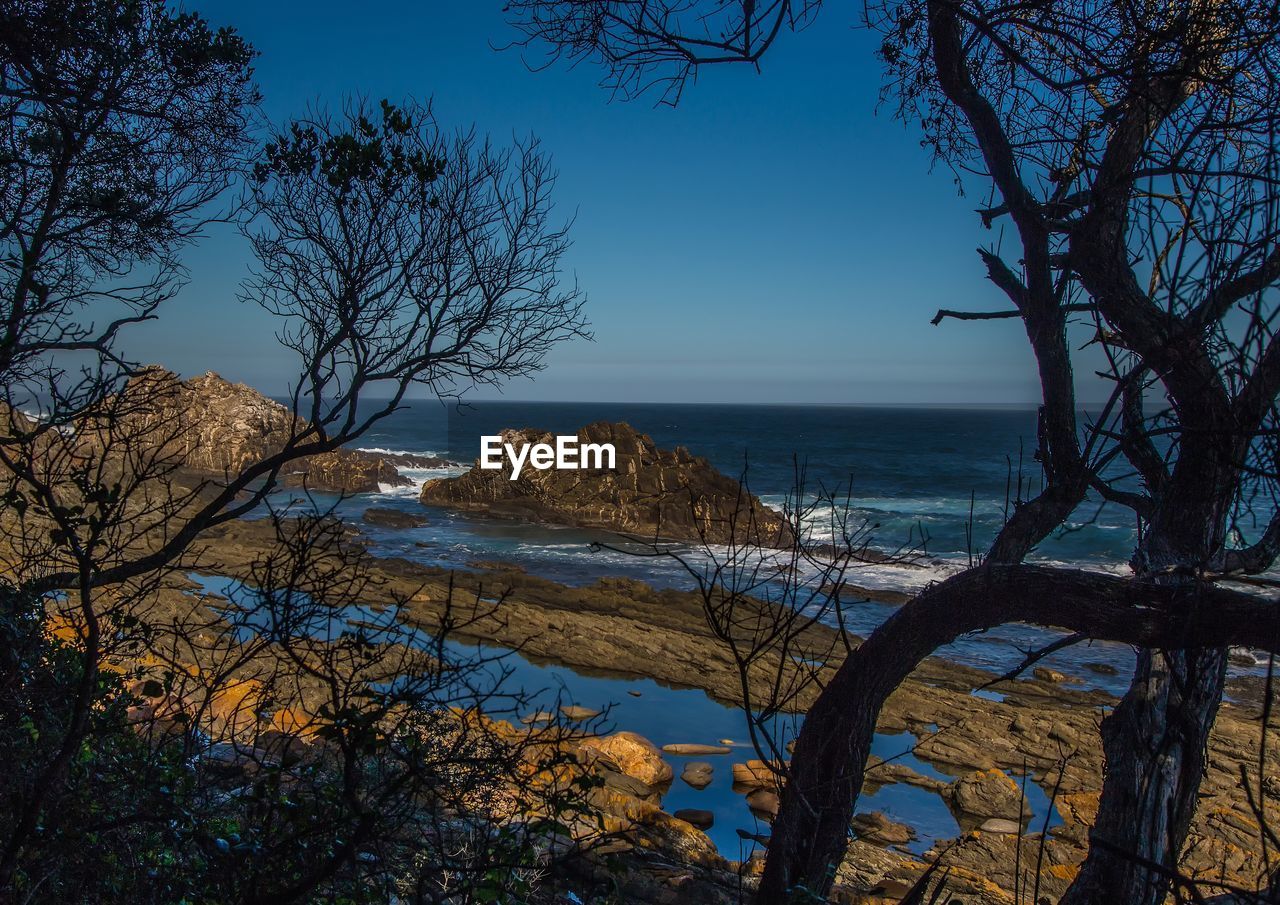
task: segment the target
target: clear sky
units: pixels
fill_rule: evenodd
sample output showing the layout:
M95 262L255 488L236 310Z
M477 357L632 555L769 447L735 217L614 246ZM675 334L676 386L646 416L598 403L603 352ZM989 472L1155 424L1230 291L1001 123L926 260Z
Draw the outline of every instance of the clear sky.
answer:
M530 72L517 52L491 49L511 38L498 0L338 3L331 0L204 0L193 5L214 23L236 26L260 51L257 72L269 116L278 121L314 102L339 104L344 95L430 99L443 126L473 125L499 139L534 133L542 139L560 171L558 205L577 220L567 263L585 290L596 342L573 342L554 352L544 373L505 389L508 399L868 403L1029 403L1038 398L1030 354L1019 322L928 324L937 307L1006 308L984 274L973 248L994 239L972 212L985 198L958 196L950 171L932 168L914 130L878 107L880 77L873 36L856 27L856 4L829 4L814 27L779 42L758 73L742 66L705 69L677 108L611 100L591 67ZM249 250L231 229L217 229L187 256L192 281L159 322L134 331L129 351L188 375L212 369L272 393L283 392L292 364L275 343L271 317L236 300L237 283L247 273ZM1085 399L1102 396L1090 382L1081 387Z

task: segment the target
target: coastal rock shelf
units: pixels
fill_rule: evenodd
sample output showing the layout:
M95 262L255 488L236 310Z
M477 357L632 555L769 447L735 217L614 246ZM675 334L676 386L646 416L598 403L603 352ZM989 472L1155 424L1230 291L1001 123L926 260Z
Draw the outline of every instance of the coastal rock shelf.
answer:
M738 481L718 471L708 460L680 447L666 451L626 423L596 422L576 432L580 444L612 444L616 451L616 468L570 470L525 468L512 481L510 464L495 470L481 469L479 461L463 476L427 481L419 498L423 504L558 524L615 531L645 539L661 539L724 544L733 541L770 547L781 546L791 537L786 519L744 489ZM503 431L502 441L513 445L555 442L553 434L533 429Z
M89 419L76 430L82 442L110 448L112 435L141 435L192 479L222 479L280 452L294 435L307 426L286 407L246 385L229 381L212 372L184 381L170 371L151 366L129 381L113 409L110 428ZM413 482L400 474L398 468L433 468L450 464L445 460L432 457L367 452L362 450L338 449L292 461L280 478L284 486L334 493L374 493L387 486L410 486Z

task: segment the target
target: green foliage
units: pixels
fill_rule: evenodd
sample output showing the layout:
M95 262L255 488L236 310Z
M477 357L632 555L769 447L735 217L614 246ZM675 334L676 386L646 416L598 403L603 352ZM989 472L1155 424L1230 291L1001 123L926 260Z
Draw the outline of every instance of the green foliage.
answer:
M360 183L371 183L385 194L405 185L424 187L434 182L443 170L446 161L420 140L419 131L427 114L423 111L409 112L383 99L377 117L362 107L352 110L340 127L328 128L314 123L294 122L264 146L263 159L255 165L254 175L259 184L274 178L311 177L324 182L344 197L354 192Z

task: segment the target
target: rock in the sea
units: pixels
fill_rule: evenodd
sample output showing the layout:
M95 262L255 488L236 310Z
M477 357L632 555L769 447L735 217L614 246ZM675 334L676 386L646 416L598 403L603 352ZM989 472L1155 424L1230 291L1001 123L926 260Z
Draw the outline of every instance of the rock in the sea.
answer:
M1059 684L1067 682L1069 678L1066 674L1046 667L1034 667L1033 672L1034 678L1040 681L1055 684Z
M710 745L691 743L675 743L662 746L662 752L678 756L702 756L725 755L731 753L731 748L727 746Z
M591 719L600 715L601 711L577 705L564 705L559 708L561 713L568 719L572 721L581 721Z
M210 479L237 475L246 468L280 452L307 424L283 405L242 384L230 382L212 372L185 381L161 367L145 368L125 385L116 408L100 422L90 417L78 424L76 434L81 443L110 447L110 433L118 437L125 431L153 448L149 450L184 472ZM443 460L341 449L287 462L279 480L286 486L341 493L376 492L384 485L407 486L412 483L397 472L396 464L424 467L448 464Z
M579 746L582 753L588 757L603 757L621 772L651 786L660 785L670 781L673 776L672 768L664 761L658 748L642 736L634 732L622 731L609 736L585 739Z
M732 765L733 784L746 788L774 788L778 782L773 770L761 760L753 759L746 762Z
M511 467L483 471L478 464L461 477L428 481L419 499L426 504L584 527L599 528L652 538L725 543L732 539L771 547L783 545L791 536L784 517L744 491L738 481L716 470L708 461L679 446L674 450L659 449L652 439L624 423L596 422L578 431L579 444L613 444L617 455L614 469L536 469L526 464L517 480L510 480ZM554 435L533 429L503 431L503 443L517 444L555 443Z
M698 809L679 809L674 812L673 816L678 819L683 820L696 828L704 831L710 828L714 823L714 814L710 811Z
M1016 820L1026 812L1021 790L1013 779L1000 769L974 771L959 778L948 789L947 796L954 810L962 814L975 817Z
M892 820L880 811L855 814L851 825L858 838L877 845L885 846L906 844L915 838L915 832L910 827Z
M681 774L681 779L690 786L696 789L702 789L711 783L713 775L713 767L711 763L696 761L690 761L684 767Z
M373 507L365 510L362 515L362 520L367 523L383 527L398 528L412 528L424 526L428 523L428 519L422 515L394 509Z

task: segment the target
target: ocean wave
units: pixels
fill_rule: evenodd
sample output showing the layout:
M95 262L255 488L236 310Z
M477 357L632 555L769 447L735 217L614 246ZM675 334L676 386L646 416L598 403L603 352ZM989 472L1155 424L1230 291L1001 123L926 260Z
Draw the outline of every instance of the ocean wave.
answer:
M398 474L410 481L411 485L393 485L380 483L379 494L394 497L419 497L423 487L428 481L440 478L454 477L463 473L465 469L455 466L443 466L434 468L413 468L401 467L397 468Z
M409 456L429 458L446 458L440 453L433 450L422 451L418 450L392 449L380 447L356 447L357 451L383 455Z

